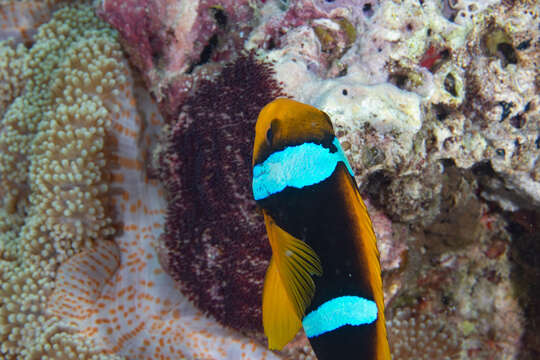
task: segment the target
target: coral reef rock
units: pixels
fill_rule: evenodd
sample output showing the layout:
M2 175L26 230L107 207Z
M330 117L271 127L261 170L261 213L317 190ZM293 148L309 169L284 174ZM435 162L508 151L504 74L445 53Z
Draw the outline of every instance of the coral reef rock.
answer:
M0 355L5 358L116 358L120 357L251 358L309 358L313 356L301 334L281 354L265 350L260 339L260 297L269 251L261 218L250 195L251 142L257 113L268 100L285 95L328 111L371 211L381 251L390 338L396 357L440 356L433 346L421 353L424 344L440 345L441 357L468 359L538 359L540 312L537 284L540 272L538 257L540 206L540 99L538 3L527 0L334 0L141 0L80 2L49 1L37 2L8 0L0 2ZM217 321L247 333L251 338L220 325ZM143 77L133 76L127 60Z

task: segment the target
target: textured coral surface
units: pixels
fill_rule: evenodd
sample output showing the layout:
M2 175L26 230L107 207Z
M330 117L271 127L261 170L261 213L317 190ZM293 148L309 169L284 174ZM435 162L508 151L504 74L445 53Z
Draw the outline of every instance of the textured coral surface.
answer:
M243 55L232 64L224 68L219 77L214 81L203 81L196 92L186 101L178 121L172 129L166 146L159 155L160 176L166 187L170 198L164 236L165 254L164 264L170 274L177 280L181 281L197 305L217 318L220 322L241 330L261 330L262 283L270 255L270 248L265 235L265 227L252 197L251 186L251 153L253 145L255 120L261 108L281 93L279 87L273 78L270 66L256 61L253 54Z
M109 356L91 347L86 337L80 337L60 326L60 319L47 311L47 300L54 288L57 266L79 251L112 236L114 229L110 213L111 205L107 199L109 195L110 162L106 155L111 146L107 133L113 117L119 118L124 104L113 97L118 94L117 87L124 86L126 69L114 31L94 15L91 6L75 6L58 11L53 19L41 27L35 36L35 42L30 50L10 42L1 43L3 51L9 55L9 61L4 62L4 76L10 79L4 93L3 116L0 125L0 177L2 197L0 215L0 275L2 282L0 293L0 352L8 359L31 358L65 358L78 354L83 358L116 358L114 354ZM28 4L13 4L14 8L30 12Z
M158 358L219 359L275 358L272 354L253 341L224 328L205 316L176 289L172 280L161 268L156 256L157 237L162 231L165 205L162 187L146 175L149 151L163 123L155 104L134 77L121 52L116 33L95 15L93 8L87 5L71 5L60 8L38 31L32 48L28 50L13 43L1 43L2 49L9 57L2 65L2 74L8 78L10 86L4 89L5 109L0 125L0 176L2 196L0 218L0 356L7 359L117 359L121 358L138 359Z
M302 332L280 353L265 351L260 330L260 294L269 251L260 217L249 196L252 129L259 108L279 93L272 76L287 95L320 108L330 114L337 134L355 172L374 224L380 246L390 343L394 359L537 359L540 355L539 251L540 237L540 99L538 4L534 1L404 0L241 0L120 0L86 2L2 0L0 12L0 357L5 359L66 358L315 359ZM239 57L245 50L256 50L256 57Z
M176 112L187 94L199 70L198 66L209 61L231 60L237 52L243 48L243 43L252 27L253 17L257 2L244 0L207 0L185 1L139 0L113 0L104 2L97 8L100 15L120 32L131 61L141 71L165 115Z
M536 174L538 159L538 47L537 9L526 2L448 2L390 1L267 1L259 8L245 47L258 50L259 58L273 61L277 79L288 95L321 108L330 115L345 150L351 161L364 194L371 199L372 212L381 250L389 312L390 335L397 359L424 356L456 358L526 358L535 352L535 341L522 342L520 336L527 336L534 321L527 322L525 312L534 312L529 289L517 290L514 263L521 255L510 256L513 233L508 230L515 221L507 213L524 207L538 212L539 183ZM205 191L211 197L216 188L210 178L222 171L214 168L198 185L196 192ZM195 66L202 78L219 72L219 59ZM284 356L313 356L305 351L306 342L300 337ZM422 327L415 328L417 319L423 319L428 332L441 331L449 336L424 335ZM218 116L202 112L199 126L214 124ZM186 123L186 116L173 113L174 129ZM218 215L237 225L237 210ZM220 236L208 234L207 243L219 242ZM225 201L211 206L227 209ZM201 158L210 150L201 145ZM173 85L178 88L187 83L180 80ZM421 351L428 342L433 350ZM231 36L226 29L219 38ZM188 211L202 211L196 205ZM185 247L194 244L179 240ZM188 251L202 252L195 246ZM190 112L190 106L180 112Z

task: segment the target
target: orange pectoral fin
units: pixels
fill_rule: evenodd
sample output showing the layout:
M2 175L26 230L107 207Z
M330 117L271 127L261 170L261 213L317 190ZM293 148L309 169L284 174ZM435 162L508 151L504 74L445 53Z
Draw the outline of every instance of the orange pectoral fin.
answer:
M273 256L266 274L263 293L263 323L264 331L268 339L268 343L269 349L281 350L295 335L302 325L301 320L298 316L286 292L277 269L275 258Z
M311 301L315 290L315 286L311 275L322 275L322 270L320 260L312 248L302 241L297 239L279 227L267 213L263 210L268 235L273 254L266 275L263 292L263 325L265 333L268 338L270 349L281 349L291 340L302 325L301 320L307 307Z

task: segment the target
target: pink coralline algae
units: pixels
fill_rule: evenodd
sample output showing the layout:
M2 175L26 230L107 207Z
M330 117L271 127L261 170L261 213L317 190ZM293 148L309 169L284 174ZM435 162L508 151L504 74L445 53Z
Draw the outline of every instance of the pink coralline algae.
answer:
M270 66L257 61L253 54L241 56L233 63L225 67L220 76L214 81L205 80L200 83L197 92L185 102L178 121L173 127L167 144L159 155L160 176L168 192L169 202L165 227L163 264L169 274L182 284L182 289L199 308L212 315L219 321L234 328L248 331L261 329L261 316L262 286L270 252L261 215L257 211L251 192L251 156L255 123L258 113L263 106L281 94L279 86L273 79Z
M214 0L180 1L136 0L113 0L103 2L98 12L103 18L119 31L123 39L123 43L132 63L142 72L154 96L158 101L163 112L175 116L179 107L191 87L198 66L209 61L228 61L242 49L245 38L252 28L254 9L250 1Z
M162 48L165 42L164 34L159 24L156 20L165 16L165 7L158 2L147 0L129 0L125 1L107 1L103 2L103 9L106 13L105 19L120 32L126 42L132 46L137 48L132 49L138 57L132 59L139 67L150 68L154 66L154 59Z

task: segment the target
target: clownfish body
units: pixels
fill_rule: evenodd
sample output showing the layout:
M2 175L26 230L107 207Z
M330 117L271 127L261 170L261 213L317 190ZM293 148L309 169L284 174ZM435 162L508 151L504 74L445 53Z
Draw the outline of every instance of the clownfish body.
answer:
M263 294L263 326L271 349L282 349L302 326L319 360L330 359L391 359L386 334L382 285L376 240L367 210L359 194L352 170L335 135L329 117L319 109L288 99L278 99L263 107L257 119L253 158L253 191L255 199L262 209L273 255L265 279Z

